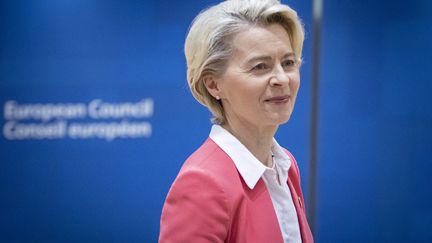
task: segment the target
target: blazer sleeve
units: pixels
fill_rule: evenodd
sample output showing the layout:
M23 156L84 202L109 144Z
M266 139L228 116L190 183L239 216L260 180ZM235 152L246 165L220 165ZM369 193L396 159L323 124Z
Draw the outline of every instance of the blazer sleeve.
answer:
M187 170L180 173L171 188L168 194L162 211L159 240L160 243L178 242L211 243L224 242L227 237L228 233L230 218L228 203L226 194L216 180L203 171L197 170Z

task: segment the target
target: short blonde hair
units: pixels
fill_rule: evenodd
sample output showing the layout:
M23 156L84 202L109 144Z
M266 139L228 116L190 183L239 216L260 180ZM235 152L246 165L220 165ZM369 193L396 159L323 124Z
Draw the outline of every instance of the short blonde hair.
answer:
M280 24L287 32L289 36L293 50L299 63L301 62L301 56L304 38L304 32L302 23L296 12L288 6L280 3L278 0L228 0L211 7L201 12L193 21L185 42L185 53L187 65L187 78L189 86L193 95L200 103L208 108L212 112L213 116L212 122L219 124L223 124L226 120L222 103L209 93L203 81L204 76L210 74L219 77L225 72L227 64L233 53L233 38L239 33L253 26L267 26L273 24Z

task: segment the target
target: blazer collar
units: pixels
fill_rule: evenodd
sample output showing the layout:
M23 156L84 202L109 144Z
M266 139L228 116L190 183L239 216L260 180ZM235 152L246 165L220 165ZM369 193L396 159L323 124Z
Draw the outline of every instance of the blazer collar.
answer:
M253 189L265 171L267 167L260 162L240 141L225 129L219 125L213 125L209 137L232 159L237 169L245 182L250 189ZM273 137L272 147L276 162L284 171L288 171L291 165L291 160Z

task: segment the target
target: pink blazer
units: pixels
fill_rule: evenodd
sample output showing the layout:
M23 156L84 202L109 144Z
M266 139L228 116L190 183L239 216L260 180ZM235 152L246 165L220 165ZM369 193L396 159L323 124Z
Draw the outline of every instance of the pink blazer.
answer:
M269 193L261 178L253 190L249 189L238 172L233 161L218 145L208 138L201 147L187 159L174 182L167 196L162 212L160 227L159 243L177 242L194 243L208 242L215 243L219 242L246 243L283 243L282 235ZM300 185L300 177L297 163L291 154L286 150L292 161L289 173L288 183L297 213L303 243L314 242L306 217L303 198Z

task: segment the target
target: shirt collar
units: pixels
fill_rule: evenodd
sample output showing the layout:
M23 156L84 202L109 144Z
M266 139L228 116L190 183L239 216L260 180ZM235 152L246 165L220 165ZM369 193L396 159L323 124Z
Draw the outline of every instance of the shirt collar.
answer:
M209 136L233 161L236 167L243 179L246 183L250 189L253 189L265 171L267 167L260 162L241 142L225 129L219 125L213 125ZM275 157L275 161L284 171L288 171L291 164L291 162L288 156L279 145L275 139L273 138L272 146Z

